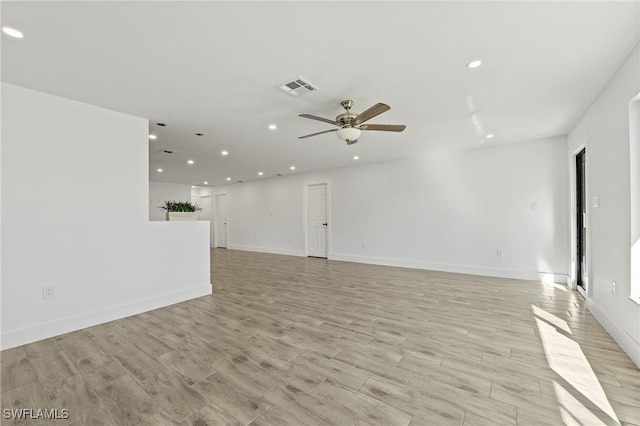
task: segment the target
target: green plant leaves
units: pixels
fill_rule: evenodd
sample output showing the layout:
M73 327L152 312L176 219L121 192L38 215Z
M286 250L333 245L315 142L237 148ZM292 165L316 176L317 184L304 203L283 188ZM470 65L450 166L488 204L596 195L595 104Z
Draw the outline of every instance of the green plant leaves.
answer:
M158 207L162 210L169 212L191 212L202 211L203 209L196 204L186 201L165 201L163 206Z

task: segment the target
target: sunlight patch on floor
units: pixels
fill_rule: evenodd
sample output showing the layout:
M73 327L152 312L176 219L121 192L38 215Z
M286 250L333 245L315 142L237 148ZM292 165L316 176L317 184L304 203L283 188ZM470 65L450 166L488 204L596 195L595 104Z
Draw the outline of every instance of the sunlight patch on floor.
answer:
M583 404L560 384L555 381L553 383L556 396L559 406L561 416L565 424L570 425L576 424L589 425L611 424L611 421L605 422L597 416L587 407ZM613 413L613 420L617 422L617 418Z
M567 322L564 320L532 304L532 309L534 314L542 319L555 326L570 334L573 334Z
M554 386L556 397L561 408L560 412L566 424L575 424L575 418L582 424L607 424L613 422L620 423L598 379L590 365L579 344L557 330L556 327L570 333L570 329L566 322L558 317L532 305L539 334L549 367L564 380L554 381ZM595 413L581 402L583 398L587 400L597 407L601 413Z

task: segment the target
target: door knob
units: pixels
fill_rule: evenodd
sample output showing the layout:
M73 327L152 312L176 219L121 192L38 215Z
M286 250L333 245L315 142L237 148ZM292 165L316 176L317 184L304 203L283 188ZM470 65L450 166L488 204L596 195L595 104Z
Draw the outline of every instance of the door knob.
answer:
M324 223L321 225L326 226L328 225L328 223Z

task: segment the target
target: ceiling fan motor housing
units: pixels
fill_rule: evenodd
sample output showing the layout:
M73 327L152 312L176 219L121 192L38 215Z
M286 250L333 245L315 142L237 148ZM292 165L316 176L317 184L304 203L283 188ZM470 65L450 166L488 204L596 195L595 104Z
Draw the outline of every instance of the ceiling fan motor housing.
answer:
M336 122L338 122L342 127L355 125L355 119L357 116L357 114L355 114L347 112L339 115L336 118Z

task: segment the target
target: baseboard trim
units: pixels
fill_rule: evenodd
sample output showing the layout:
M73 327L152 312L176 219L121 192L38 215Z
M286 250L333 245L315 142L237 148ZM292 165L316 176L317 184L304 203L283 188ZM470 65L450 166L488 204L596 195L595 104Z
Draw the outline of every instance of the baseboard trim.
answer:
M447 272L506 278L536 281L548 283L552 282L557 283L566 284L568 275L549 272L525 271L491 268L475 266L457 265L408 260L398 259L368 257L337 254L330 254L329 259L333 260L389 266L402 267Z
M587 308L597 320L613 338L637 366L640 368L640 342L630 334L613 319L590 297L587 302Z
M289 249L285 249L266 247L247 246L239 245L228 245L228 249L245 251L265 253L286 255L297 256L301 257L304 256L304 252L300 250Z
M68 317L15 330L2 332L0 346L2 350L41 340L85 328L160 308L187 300L211 294L213 289L209 283L171 293L112 307Z

